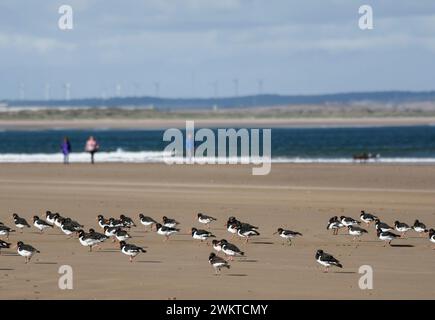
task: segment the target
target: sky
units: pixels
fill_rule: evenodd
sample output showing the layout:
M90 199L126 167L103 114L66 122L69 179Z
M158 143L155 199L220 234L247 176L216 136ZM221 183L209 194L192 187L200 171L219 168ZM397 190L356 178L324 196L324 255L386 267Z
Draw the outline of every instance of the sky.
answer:
M65 99L67 82L71 98L149 95L165 97L218 97L264 93L291 94L316 94L359 91L405 90L422 91L435 89L435 0L380 0L376 1L342 0L147 0L140 1L98 0L0 0L0 99ZM358 9L363 3L373 7L373 30L361 30L358 25L359 16ZM58 25L60 5L69 4L73 11L73 30L61 30Z

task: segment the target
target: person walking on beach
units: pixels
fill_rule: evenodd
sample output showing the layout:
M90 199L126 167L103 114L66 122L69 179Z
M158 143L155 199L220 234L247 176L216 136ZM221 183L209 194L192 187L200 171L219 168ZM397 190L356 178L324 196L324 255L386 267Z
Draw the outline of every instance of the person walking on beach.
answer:
M99 146L96 140L93 136L90 136L87 141L85 147L85 151L90 153L91 157L91 164L94 164L94 154L98 151L99 147Z
M71 145L68 137L64 137L64 138L61 144L61 150L63 154L64 158L63 162L64 164L68 164L69 162L69 155L71 152Z

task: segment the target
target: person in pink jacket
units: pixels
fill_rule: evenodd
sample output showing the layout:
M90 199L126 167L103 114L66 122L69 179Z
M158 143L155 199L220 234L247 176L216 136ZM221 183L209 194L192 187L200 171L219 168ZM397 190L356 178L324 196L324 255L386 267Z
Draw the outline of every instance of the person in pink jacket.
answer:
M98 151L99 147L99 146L96 140L93 136L90 136L87 141L85 147L85 151L90 153L91 157L91 164L94 164L94 154Z

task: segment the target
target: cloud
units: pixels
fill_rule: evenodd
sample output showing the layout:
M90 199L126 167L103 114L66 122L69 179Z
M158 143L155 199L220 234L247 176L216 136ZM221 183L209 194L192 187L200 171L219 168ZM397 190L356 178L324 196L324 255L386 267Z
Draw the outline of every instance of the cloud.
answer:
M210 82L218 80L222 83L237 76L240 80L240 91L256 91L256 79L263 76L267 91L285 93L338 91L347 90L365 90L377 80L375 89L381 90L386 85L390 88L426 88L430 85L431 69L435 68L433 56L435 49L435 2L395 0L374 1L322 0L303 1L273 0L155 0L137 1L99 0L70 0L74 13L74 31L62 32L57 28L58 8L65 1L55 0L22 3L15 0L3 0L0 4L0 47L2 58L1 69L9 68L7 78L17 82L29 79L28 88L46 78L53 82L69 81L74 84L74 92L80 96L98 95L103 82L105 86L114 87L113 83L120 80L125 83L142 82L144 87L159 78L161 82L162 91L169 95L183 96L191 93L190 74L196 72L197 94L210 94ZM374 15L374 31L361 31L358 27L358 6L367 3L372 3ZM372 66L371 75L355 77L355 70L361 71L361 61ZM8 83L0 89L0 99L14 91ZM234 90L229 85L220 89L221 94L231 94ZM340 74L340 77L325 77L331 74ZM0 82L5 83L5 77L0 74ZM417 77L412 76L416 69L420 71ZM286 67L292 72L282 72Z

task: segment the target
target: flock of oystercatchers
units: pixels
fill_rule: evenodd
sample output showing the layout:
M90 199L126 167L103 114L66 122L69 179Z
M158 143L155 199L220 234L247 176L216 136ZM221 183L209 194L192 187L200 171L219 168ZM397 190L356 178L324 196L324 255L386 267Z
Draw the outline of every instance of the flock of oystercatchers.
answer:
M45 220L41 219L37 216L33 216L33 226L42 233L47 229L57 227L70 238L76 234L81 245L88 247L90 251L101 243L109 239L119 242L120 251L129 257L130 263L140 253L147 252L141 247L127 242L131 237L129 233L130 229L137 226L132 219L124 215L120 215L119 219L113 218L106 219L102 214L97 216L98 225L102 228L102 233L97 232L91 227L88 232L83 231L84 226L71 218L62 216L47 210ZM344 216L335 216L330 219L327 225L327 230L332 230L336 236L341 228L346 228L355 241L369 231L360 226L362 221L368 226L374 222L378 238L391 246L391 242L397 238L403 238L409 230L413 230L422 236L428 232L430 242L435 243L435 229L428 230L424 224L417 219L412 226L396 220L393 228L374 215L361 210L360 221ZM219 240L213 239L211 244L216 253L210 253L208 260L215 270L215 274L220 274L221 269L230 267L229 261L233 261L234 257L240 257L246 254L235 245L225 239ZM168 241L169 237L181 231L177 227L180 223L174 219L163 216L161 224L150 217L139 214L140 223L149 229L164 237L164 241ZM227 231L234 237L236 235L248 243L250 238L259 235L258 227L245 222L240 221L234 217L230 217L226 224ZM193 239L203 242L216 237L210 230L210 224L218 220L215 218L198 212L197 217L198 222L207 226L208 230L191 228L191 235ZM325 267L324 271L328 272L331 266L342 268L342 264L335 258L322 250L317 250L315 258L318 263ZM18 254L25 258L25 263L30 262L31 258L40 251L28 244L18 241L16 245ZM278 234L283 240L283 244L291 245L293 238L303 235L299 232L278 228L274 234ZM12 216L15 226L23 232L23 228L31 228L30 224L15 212ZM16 232L0 221L0 236L4 236L9 240L9 233ZM11 248L12 244L0 239L0 249ZM220 257L218 253L223 253L226 258ZM393 232L395 229L400 235Z

